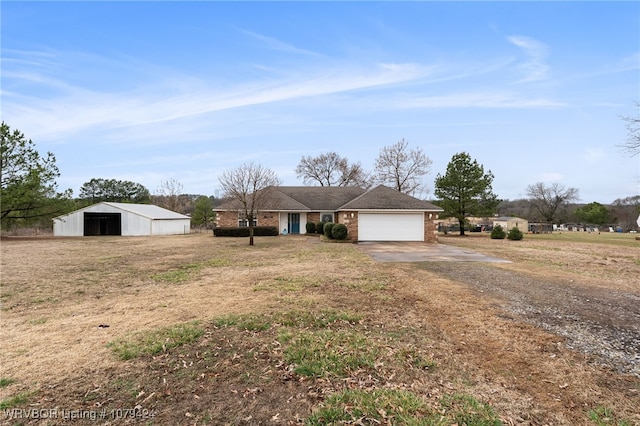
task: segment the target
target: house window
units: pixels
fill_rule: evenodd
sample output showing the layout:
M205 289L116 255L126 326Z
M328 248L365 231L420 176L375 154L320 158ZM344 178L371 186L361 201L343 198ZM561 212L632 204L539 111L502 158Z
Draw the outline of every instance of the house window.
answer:
M333 222L333 213L328 212L324 212L320 214L321 222Z
M249 226L249 222L245 214L239 211L238 216L238 226L241 227L247 227ZM253 227L257 226L257 220L255 217L252 222Z

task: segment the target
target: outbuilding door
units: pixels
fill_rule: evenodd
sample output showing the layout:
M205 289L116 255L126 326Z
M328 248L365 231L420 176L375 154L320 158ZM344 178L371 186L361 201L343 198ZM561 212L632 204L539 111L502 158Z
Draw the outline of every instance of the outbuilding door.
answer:
M121 235L121 213L102 213L84 212L84 236L116 235Z
M358 241L424 241L424 213L359 213L358 218Z

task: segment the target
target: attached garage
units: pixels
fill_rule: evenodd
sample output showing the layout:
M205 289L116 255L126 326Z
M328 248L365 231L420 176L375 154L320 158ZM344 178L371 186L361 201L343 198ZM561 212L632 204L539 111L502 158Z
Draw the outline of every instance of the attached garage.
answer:
M360 241L424 241L424 213L399 213L366 213L360 212L358 216L358 233Z
M338 222L345 224L352 239L356 241L404 241L437 242L437 234L435 221L442 209L424 200L420 200L390 188L380 185L368 191L340 207L337 214Z
M137 236L168 235L188 234L190 230L190 218L186 216L154 205L103 202L54 218L54 236L106 236L110 235Z

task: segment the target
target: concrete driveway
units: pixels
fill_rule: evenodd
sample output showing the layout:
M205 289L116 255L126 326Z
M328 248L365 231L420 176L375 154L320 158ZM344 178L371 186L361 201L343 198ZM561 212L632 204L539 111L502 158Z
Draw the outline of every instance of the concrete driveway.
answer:
M371 256L373 260L381 262L479 262L510 263L509 261L484 255L470 250L438 243L436 244L431 244L416 242L361 242L357 245L362 251Z

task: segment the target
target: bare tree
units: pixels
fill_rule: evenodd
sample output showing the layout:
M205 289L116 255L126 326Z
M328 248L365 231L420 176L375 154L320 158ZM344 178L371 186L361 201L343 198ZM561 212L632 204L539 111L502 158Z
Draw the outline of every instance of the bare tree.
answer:
M619 146L622 148L632 157L640 154L640 102L636 102L636 106L638 109L639 114L635 117L631 116L627 117L623 116L621 118L626 122L626 126L628 133L626 142L623 143Z
M562 208L567 206L570 203L579 200L578 189L574 188L567 188L559 183L553 183L548 186L542 182L527 186L527 194L530 198L531 207L541 218L547 222L552 223L558 218Z
M632 230L638 229L638 226L636 222L640 212L640 195L628 196L630 197L616 199L612 204L611 208L611 212L615 222L626 232Z
M156 203L160 206L169 210L182 213L180 198L183 190L183 185L175 179L173 178L165 181L161 181L160 187L157 190Z
M401 192L411 195L421 192L424 188L422 177L430 172L432 162L420 148L413 149L409 149L406 141L403 139L393 145L382 148L378 157L375 163L375 177L378 182L385 184Z
M254 245L254 238L253 227L261 206L268 194L267 187L280 185L280 180L274 171L252 162L242 165L237 168L223 172L219 180L222 189L226 196L239 202L241 206L241 213L248 224L250 240L248 245Z
M295 170L297 177L303 179L304 184L318 184L321 186L353 186L368 187L368 174L364 171L359 163L350 164L347 158L342 157L334 152L329 152L315 157L307 156L303 156Z

